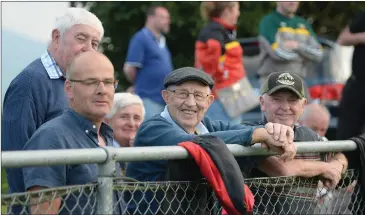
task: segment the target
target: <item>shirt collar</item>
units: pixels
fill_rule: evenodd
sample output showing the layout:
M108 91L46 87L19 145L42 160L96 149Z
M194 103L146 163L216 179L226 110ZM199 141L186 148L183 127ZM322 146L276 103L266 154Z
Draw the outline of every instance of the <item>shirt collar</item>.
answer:
M160 48L164 48L166 45L166 39L162 34L162 32L159 37L156 37L151 30L146 27L143 28L144 33L155 41L156 41L156 42Z
M118 142L114 139L113 140L113 147L120 148L120 146Z
M95 125L89 120L72 109L71 108L67 108L64 113L67 116L69 116L76 121L77 125L84 131L89 134L91 133L96 135L97 138L97 130L96 125ZM100 135L104 137L105 137L107 143L105 144L108 146L112 146L113 144L113 132L112 128L108 125L106 123L102 122L100 129Z
M50 79L59 79L62 77L64 77L64 74L60 68L57 64L52 56L49 52L48 49L41 57L41 61L43 65L46 70L48 75L49 75Z

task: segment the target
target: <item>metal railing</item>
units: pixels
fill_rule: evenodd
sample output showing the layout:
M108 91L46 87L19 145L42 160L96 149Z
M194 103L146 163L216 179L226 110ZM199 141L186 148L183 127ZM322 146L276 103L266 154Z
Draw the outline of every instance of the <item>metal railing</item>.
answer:
M88 149L49 150L2 152L2 167L23 167L52 165L87 164L98 163L98 181L90 184L69 186L22 193L18 193L2 195L2 206L6 206L7 211L1 214L12 214L12 208L16 206L21 207L21 214L29 214L29 206L39 206L44 202L59 199L63 202L73 199L75 204L61 204L60 214L72 214L76 211L87 214L222 214L222 210L212 189L205 181L183 182L168 181L164 182L139 182L132 179L115 177L115 161L121 161L126 162L160 160L185 159L190 157L184 148L177 146L169 146L165 147L106 148ZM255 205L254 210L255 214L288 214L305 212L309 214L340 214L351 211L355 212L360 210L361 205L365 205L365 201L355 195L359 190L359 184L355 182L358 178L357 172L350 170L343 177L343 179L335 190L329 191L318 185L318 178L282 177L258 178L245 179L245 183L249 186L255 197ZM356 150L356 144L352 141L331 141L329 142L304 142L297 144L297 153L316 152L332 152ZM238 145L228 145L228 147L235 156L246 156L276 154L262 149L259 144L252 147L245 147ZM37 207L33 207L36 212Z

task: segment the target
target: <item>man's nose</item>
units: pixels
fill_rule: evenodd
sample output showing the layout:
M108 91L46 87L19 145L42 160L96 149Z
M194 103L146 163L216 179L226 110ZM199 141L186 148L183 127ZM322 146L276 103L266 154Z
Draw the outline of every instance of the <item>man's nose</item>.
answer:
M186 99L185 103L190 106L195 106L196 105L196 101L193 94L189 94L188 98Z
M82 50L84 52L88 51L93 50L92 46L92 42L91 41L89 42L85 42L83 47Z

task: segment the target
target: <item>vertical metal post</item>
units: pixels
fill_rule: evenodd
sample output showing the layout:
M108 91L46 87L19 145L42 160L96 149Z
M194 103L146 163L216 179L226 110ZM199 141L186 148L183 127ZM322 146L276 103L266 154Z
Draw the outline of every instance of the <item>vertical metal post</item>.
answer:
M110 151L106 148L104 148L107 154L107 159L104 163L100 164L98 164L98 179L97 200L97 214L113 214L113 178L115 171L115 161L111 159L112 157Z

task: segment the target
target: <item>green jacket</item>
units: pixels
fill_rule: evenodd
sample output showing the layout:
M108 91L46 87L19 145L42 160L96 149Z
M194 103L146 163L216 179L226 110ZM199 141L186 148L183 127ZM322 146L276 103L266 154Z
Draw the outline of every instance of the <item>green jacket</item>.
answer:
M316 36L311 27L310 24L300 17L296 16L289 18L282 15L276 11L275 11L267 15L261 20L259 28L259 37L261 53L263 56L258 73L260 76L265 76L273 72L278 72L287 71L296 73L303 77L305 77L308 70L314 70L314 65L322 60L323 52L321 47L316 38ZM298 48L299 49L293 50L285 48L284 43L289 40L293 40L299 43Z

